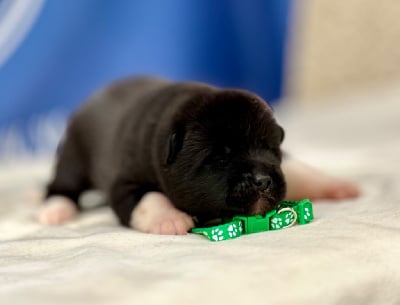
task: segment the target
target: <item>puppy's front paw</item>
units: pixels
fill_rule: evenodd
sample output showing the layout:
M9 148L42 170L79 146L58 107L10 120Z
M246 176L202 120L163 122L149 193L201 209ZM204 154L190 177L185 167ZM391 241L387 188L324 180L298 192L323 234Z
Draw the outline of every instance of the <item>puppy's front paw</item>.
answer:
M170 235L185 235L190 229L194 227L194 223L191 217L187 214L175 208L168 198L161 193L155 192L150 192L143 197L137 206L132 212L130 225L135 229L146 233Z
M46 200L45 206L40 210L38 217L39 222L43 224L50 225L58 225L63 224L75 218L77 211L76 204L69 199L65 197L61 196L53 196Z

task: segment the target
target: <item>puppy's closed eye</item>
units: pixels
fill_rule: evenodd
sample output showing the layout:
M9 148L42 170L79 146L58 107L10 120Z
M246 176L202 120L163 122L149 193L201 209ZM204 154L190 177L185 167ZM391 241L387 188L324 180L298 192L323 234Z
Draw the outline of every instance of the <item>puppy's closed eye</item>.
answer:
M184 128L181 126L174 129L174 130L169 137L168 146L168 154L166 162L168 165L172 164L175 160L177 156L183 145L184 138L185 132Z
M279 125L280 133L280 143L282 143L285 137L285 133L284 129L280 126Z

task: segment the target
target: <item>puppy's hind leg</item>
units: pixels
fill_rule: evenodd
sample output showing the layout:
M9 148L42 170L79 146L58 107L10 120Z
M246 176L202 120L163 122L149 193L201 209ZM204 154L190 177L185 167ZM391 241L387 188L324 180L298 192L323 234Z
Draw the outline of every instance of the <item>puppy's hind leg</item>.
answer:
M77 208L75 203L67 197L63 196L50 196L45 202L45 206L40 210L38 218L39 222L43 224L50 225L60 225L65 223L75 218L77 212Z
M54 178L48 186L47 189L46 199L43 208L39 211L38 219L40 223L50 225L61 225L75 218L79 208L78 204L78 200L81 193L86 190L89 186L84 162L82 161L82 157L78 152L77 148L72 138L67 138L63 144L56 165Z
M287 158L282 162L282 167L287 183L287 191L286 198L292 200L298 200L306 198L309 198L313 200L320 199L326 199L337 200L350 199L359 196L360 192L359 188L355 184L326 174L298 160Z

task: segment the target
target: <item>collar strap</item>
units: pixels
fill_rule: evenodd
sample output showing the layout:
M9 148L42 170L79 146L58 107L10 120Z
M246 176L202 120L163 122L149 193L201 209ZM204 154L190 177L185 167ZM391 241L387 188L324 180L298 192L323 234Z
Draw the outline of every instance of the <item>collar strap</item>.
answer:
M265 215L243 216L236 216L230 221L220 225L202 228L195 228L190 231L193 233L205 235L210 241L219 241L237 238L243 234L248 234L281 229L290 227L296 224L307 224L314 219L313 209L311 201L308 198L300 201L282 201L277 208L269 212Z

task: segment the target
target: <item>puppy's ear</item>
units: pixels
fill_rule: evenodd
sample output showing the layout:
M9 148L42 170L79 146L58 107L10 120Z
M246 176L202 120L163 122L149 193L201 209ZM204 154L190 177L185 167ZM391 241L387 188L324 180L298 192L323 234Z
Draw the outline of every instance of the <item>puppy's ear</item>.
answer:
M285 137L285 133L284 129L280 126L279 127L281 136L280 141L280 143L282 143Z
M184 138L185 134L185 130L183 126L178 126L173 130L169 137L168 146L168 152L166 162L168 165L172 164L175 160L177 156L183 145Z

